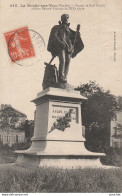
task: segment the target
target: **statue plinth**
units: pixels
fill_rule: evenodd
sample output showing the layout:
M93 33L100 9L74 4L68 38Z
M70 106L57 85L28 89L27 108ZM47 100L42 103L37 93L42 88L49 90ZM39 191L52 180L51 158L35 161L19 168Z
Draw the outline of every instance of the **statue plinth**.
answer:
M34 135L32 139L32 143L31 147L27 150L21 151L16 151L18 158L16 162L17 165L22 165L28 167L35 167L47 166L67 168L86 167L102 167L100 160L99 160L101 156L106 156L102 153L94 153L87 150L84 145L85 139L82 135L82 128L81 107L82 101L87 99L81 95L79 91L76 91L68 89L55 88L51 87L42 91L42 92L38 93L36 99L32 100L36 105L35 124L34 131ZM70 110L71 112L71 121L67 127L63 130L57 127L61 124L57 120L59 119L63 119Z

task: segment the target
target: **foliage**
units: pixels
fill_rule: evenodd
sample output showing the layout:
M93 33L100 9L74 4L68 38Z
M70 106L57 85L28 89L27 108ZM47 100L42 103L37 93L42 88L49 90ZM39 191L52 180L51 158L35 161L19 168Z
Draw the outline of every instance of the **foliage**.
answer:
M7 144L5 144L5 146L4 144L0 150L0 165L2 163L3 164L10 163L14 163L16 159L17 158L15 154Z
M54 122L52 128L51 126L51 131L49 131L49 133L53 131L55 129L59 129L57 130L63 131L66 129L64 128L70 127L69 121L70 123L71 121L71 117L72 109L69 109L69 112L66 113L65 116L61 117L56 120L56 122Z
M30 137L28 140L27 138L24 142L18 143L14 143L11 147L7 144L3 144L0 140L0 148L1 146L0 151L0 152L3 151L5 152L10 151L12 152L16 150L25 150L29 148L30 148L32 141L31 143Z
M109 90L105 91L104 89L94 82L92 81L89 82L89 83L81 85L81 86L77 88L78 91L79 89L82 95L87 97L88 99L87 101L83 102L82 108L82 112L83 122L86 127L92 126L93 123L97 123L100 127L103 126L110 121L114 113L114 111L117 107L116 97L114 95L110 94L110 92Z
M29 140L30 141L26 141L22 143L14 143L11 147L7 145L9 144L3 144L0 140L0 163L14 163L17 157L17 156L14 151L19 150L25 150L29 148L30 148L32 142Z
M81 94L89 99L83 102L82 107L82 118L83 124L86 128L86 137L87 143L86 141L86 146L89 150L103 152L105 147L109 146L110 134L110 122L115 110L118 106L118 104L115 96L111 94L109 90L105 90L93 81L88 82L90 83L84 84L79 86L76 90L80 90Z
M17 157L15 154L10 155L12 154L5 156L7 155L4 155L1 156L0 154L0 164L14 163L16 161Z
M12 151L19 150L25 150L29 148L30 148L32 142L31 142L30 138L25 141L26 142L20 143L16 143L12 145L11 149Z
M118 110L122 110L122 96L119 96L116 98L117 102L117 108Z
M22 123L21 126L22 128L25 132L25 138L31 138L33 136L34 132L34 120L24 120L26 121Z
M3 109L2 108L0 117L2 120L0 124L1 128L4 129L8 128L9 127L13 127L14 124L19 120L18 115L14 110L12 107L8 107Z
M3 147L3 144L1 140L0 141L0 149L4 148Z
M19 128L19 131L22 131L22 127L20 123L19 127L16 127L16 123L18 123L20 119L20 115L22 115L18 113L15 109L10 106L7 106L9 107L5 107L4 109L1 109L0 114L1 121L0 124L0 128L4 131L9 131L11 128L11 130L16 129L18 130Z
M121 170L119 169L89 169L91 168L85 169L68 169L50 168L42 167L38 169L30 169L12 165L8 166L0 166L0 191L3 192L17 192L21 193L25 192L30 193L43 193L41 192L50 193L74 193L72 192L81 193L92 193L90 192L102 193L109 192L109 193L113 192L120 193L121 191Z
M1 120L0 125L0 127L2 131L6 131L8 133L12 131L15 131L16 130L20 132L23 131L25 132L26 143L21 144L17 143L19 144L13 144L12 148L15 150L20 148L21 149L27 149L29 146L30 148L31 138L33 136L34 128L34 121L28 120L22 121L24 122L19 123L19 126L18 127L14 126L19 122L21 115L21 113L16 111L15 109L10 106L3 108L2 110L1 108L0 115ZM1 148L4 148L5 150L5 145L1 146L1 142L0 144Z
M105 157L101 158L101 162L106 165L117 166L118 167L122 166L122 156L121 152L122 154L122 149L109 147L109 148L104 150L106 155Z
M2 144L4 143L0 142L1 149L0 147L0 163L14 163L17 157L16 153L13 151L20 150L28 150L26 149L30 148L32 142L29 140L30 141L26 141L22 143L14 143L11 147L7 145L9 144Z
M24 143L16 144L12 145L12 150L18 150L16 149L21 150L25 150L29 148L30 148L32 142L31 139L33 137L34 131L34 120L27 120L21 124L23 131L24 129L25 135L25 142Z

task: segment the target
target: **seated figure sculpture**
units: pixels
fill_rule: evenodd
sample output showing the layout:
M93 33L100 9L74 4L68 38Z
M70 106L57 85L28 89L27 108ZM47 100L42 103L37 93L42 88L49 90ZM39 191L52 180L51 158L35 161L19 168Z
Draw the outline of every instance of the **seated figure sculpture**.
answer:
M50 36L49 38L47 50L52 53L52 60L57 56L59 59L59 65L58 78L58 82L65 83L67 83L67 79L69 68L69 66L71 58L74 58L79 52L83 50L84 46L84 45L80 36L79 29L80 31L80 25L77 25L77 30L76 32L72 30L69 28L70 24L69 22L68 24L69 16L68 14L63 14L61 17L61 21L59 21L59 25L55 25L51 30Z

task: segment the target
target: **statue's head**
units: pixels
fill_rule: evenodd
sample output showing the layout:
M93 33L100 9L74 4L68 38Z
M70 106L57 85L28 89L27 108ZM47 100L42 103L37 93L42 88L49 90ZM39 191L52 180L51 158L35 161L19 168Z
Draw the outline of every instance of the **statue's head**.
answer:
M68 14L64 14L62 15L61 16L61 20L63 24L68 24L69 15Z

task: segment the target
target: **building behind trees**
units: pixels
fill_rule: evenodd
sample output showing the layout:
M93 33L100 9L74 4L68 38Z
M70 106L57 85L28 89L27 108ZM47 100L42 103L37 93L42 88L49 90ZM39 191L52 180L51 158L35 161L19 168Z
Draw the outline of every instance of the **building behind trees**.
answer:
M25 141L25 131L23 127L24 122L25 123L27 116L21 112L15 109L10 105L5 104L1 104L0 109L0 140L3 144L4 145L6 144L11 147L13 144L17 143L21 143Z

